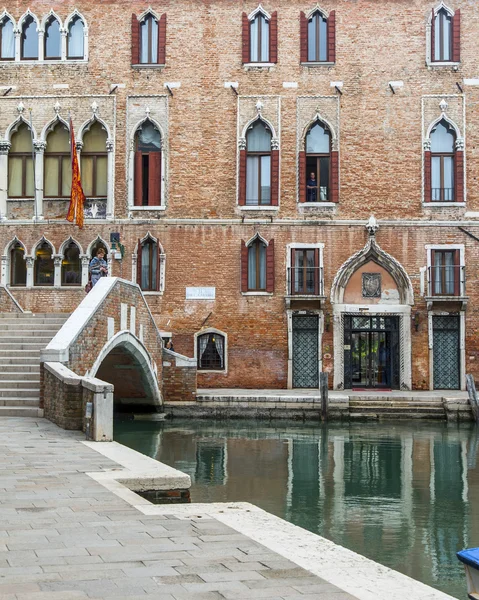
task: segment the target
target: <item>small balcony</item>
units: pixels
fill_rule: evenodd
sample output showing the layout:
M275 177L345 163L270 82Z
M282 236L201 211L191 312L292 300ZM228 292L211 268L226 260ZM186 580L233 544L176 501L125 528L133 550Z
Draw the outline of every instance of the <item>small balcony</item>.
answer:
M468 298L465 293L466 282L465 277L465 267L457 265L438 265L428 267L427 287L426 300L429 310L434 303L455 302L460 302L463 308L467 303Z
M455 201L454 192L454 188L431 188L431 202L439 202L444 203L449 202L454 203Z
M330 197L329 190L328 186L316 186L306 185L306 202L329 202Z
M324 293L323 267L305 267L289 267L287 270L287 289L286 302L288 306L294 301L315 301L320 303L325 298Z

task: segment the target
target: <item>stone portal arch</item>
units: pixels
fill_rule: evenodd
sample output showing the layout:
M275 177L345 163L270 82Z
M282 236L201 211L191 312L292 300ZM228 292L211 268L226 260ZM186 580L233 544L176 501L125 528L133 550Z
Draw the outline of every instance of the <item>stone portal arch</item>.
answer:
M134 335L128 331L120 331L105 344L87 375L91 377L97 377L114 385L114 398L117 405L127 406L130 411L142 411L147 410L151 412L160 409L163 403L158 384L156 367L143 343Z

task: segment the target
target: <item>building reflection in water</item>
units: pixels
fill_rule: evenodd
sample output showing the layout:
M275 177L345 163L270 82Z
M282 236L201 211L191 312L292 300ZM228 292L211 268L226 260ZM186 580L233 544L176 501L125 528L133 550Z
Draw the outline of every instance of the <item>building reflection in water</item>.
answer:
M479 474L477 466L478 433L475 427L426 424L381 424L323 425L272 424L257 422L235 422L219 423L175 420L161 424L122 424L114 431L116 439L189 474L192 479L192 502L248 501L311 531L457 597L465 597L465 577L455 555L456 551L472 544L478 545L479 519L471 514L470 506L479 502Z

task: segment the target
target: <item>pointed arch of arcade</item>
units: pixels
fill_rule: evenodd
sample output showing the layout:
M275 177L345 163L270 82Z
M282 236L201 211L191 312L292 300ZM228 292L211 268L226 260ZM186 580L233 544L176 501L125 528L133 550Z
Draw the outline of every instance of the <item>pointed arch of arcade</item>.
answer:
M116 348L125 350L135 359L142 369L148 385L154 405L157 406L162 406L162 396L158 385L156 369L151 357L143 343L134 335L128 331L120 331L109 340L103 347L99 353L93 365L87 374L90 377L95 377L103 362L108 355Z

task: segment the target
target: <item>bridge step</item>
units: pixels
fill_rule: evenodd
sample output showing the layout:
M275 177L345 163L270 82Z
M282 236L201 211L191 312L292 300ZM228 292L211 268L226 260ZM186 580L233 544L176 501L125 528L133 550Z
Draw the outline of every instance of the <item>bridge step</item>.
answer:
M39 408L40 388L40 351L45 348L70 315L61 313L42 314L22 313L0 313L0 416L17 416L39 417L43 416L43 410Z

